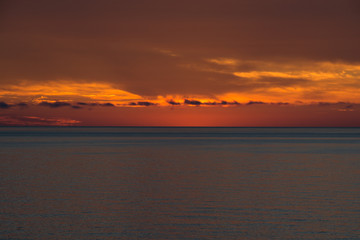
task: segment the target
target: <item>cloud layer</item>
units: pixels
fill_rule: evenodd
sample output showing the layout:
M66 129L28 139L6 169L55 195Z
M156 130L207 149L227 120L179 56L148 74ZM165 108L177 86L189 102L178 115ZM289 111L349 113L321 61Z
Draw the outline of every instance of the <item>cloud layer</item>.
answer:
M360 3L356 0L299 1L275 0L226 0L222 1L208 0L177 1L154 0L125 1L103 0L54 1L42 0L5 0L0 2L0 111L23 111L38 105L42 109L63 110L106 109L100 107L121 107L138 109L164 107L181 108L223 107L271 105L280 107L284 105L316 105L323 102L335 105L341 102L351 105L360 103L360 27ZM346 107L341 111L348 112L354 108Z

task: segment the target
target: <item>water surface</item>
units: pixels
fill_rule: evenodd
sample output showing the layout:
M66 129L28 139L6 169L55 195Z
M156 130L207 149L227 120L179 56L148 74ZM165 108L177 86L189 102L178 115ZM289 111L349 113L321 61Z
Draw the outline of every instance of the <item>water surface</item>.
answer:
M354 128L97 128L75 127L0 127L0 239L308 239L360 239L360 128Z

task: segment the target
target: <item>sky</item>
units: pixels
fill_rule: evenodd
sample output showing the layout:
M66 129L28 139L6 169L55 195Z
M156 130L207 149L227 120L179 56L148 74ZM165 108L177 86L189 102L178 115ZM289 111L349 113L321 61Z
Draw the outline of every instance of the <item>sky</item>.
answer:
M215 126L264 127L268 126L325 127L360 127L360 1L356 0L193 0L189 1L157 0L118 1L112 0L0 0L0 126Z

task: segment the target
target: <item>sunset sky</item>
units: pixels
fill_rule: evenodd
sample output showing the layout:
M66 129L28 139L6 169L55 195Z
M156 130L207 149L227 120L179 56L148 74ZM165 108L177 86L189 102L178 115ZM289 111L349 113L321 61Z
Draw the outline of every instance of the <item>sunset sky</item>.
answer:
M216 0L194 0L190 1L154 0L123 1L107 0L1 0L0 8L0 125L103 126L336 126L360 126L360 0Z

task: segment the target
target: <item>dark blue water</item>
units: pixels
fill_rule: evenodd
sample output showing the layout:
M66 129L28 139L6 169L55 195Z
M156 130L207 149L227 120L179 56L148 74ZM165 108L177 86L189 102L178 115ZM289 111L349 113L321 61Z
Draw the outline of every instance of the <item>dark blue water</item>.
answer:
M0 131L0 239L308 239L360 239L360 128L103 128L67 127L63 128L47 127L8 128L2 127Z

